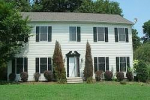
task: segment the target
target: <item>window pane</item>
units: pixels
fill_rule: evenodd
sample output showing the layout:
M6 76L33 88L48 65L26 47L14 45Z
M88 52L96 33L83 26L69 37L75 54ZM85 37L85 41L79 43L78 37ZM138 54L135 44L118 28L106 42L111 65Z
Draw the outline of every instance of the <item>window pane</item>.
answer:
M28 72L28 59L26 58L24 58L24 72Z
M102 27L98 27L98 41L104 41L104 35L105 29Z
M125 33L124 28L120 28L118 29L119 31L119 41L125 41Z
M47 26L41 26L40 29L40 41L47 41Z
M70 38L69 36L70 40L71 41L76 41L76 27L69 27L69 34Z
M43 72L47 70L47 58L40 58L40 72L43 73L45 73Z
M21 74L19 73L23 72L23 58L17 58L17 74Z
M120 71L126 71L126 58L124 57L120 57Z
M105 72L105 58L103 57L99 57L99 70L101 70Z

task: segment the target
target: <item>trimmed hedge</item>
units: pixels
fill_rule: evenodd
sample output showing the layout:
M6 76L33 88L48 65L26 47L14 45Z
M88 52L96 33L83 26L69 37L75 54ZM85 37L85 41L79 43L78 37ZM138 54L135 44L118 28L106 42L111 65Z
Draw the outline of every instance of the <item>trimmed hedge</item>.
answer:
M122 72L117 72L117 75L116 76L118 81L123 81L124 77L124 73Z
M105 78L105 80L110 81L112 80L113 74L112 72L107 70L104 74Z
M21 72L20 76L22 81L25 82L27 82L28 78L28 73L26 72Z
M44 74L45 79L49 82L52 81L53 77L53 72L51 71L45 71Z
M39 80L39 76L40 78L41 74L37 72L34 74L34 78L37 83Z

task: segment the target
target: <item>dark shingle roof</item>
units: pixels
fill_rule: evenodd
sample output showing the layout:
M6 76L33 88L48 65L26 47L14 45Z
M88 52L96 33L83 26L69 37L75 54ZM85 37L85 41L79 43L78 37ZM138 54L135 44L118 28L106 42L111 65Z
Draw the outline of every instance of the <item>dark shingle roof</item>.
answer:
M21 13L24 18L27 16L29 16L29 19L32 21L63 21L63 22L67 21L70 22L68 21L73 22L95 22L110 23L126 24L132 24L130 25L134 24L130 21L124 18L119 15L107 14L103 14L87 13L75 13L59 12L23 12Z

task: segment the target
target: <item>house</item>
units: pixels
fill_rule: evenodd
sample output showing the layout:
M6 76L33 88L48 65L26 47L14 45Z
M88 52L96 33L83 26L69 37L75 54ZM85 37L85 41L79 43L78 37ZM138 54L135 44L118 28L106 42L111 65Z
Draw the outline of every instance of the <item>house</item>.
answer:
M23 17L29 16L29 19L32 21L28 24L32 26L32 34L33 36L29 38L29 42L25 46L21 53L16 55L16 58L8 63L8 75L13 72L19 77L20 72L27 71L29 76L28 81L33 81L34 80L33 76L36 71L42 74L40 80L45 80L43 73L46 70L52 70L52 58L54 50L56 39L61 45L62 51L66 73L66 77L83 77L83 73L85 62L85 56L86 42L90 42L93 61L94 69L93 73L99 70L104 71L109 70L115 73L119 71L127 72L127 67L133 67L133 58L132 35L132 27L133 23L122 17L118 15L106 14L82 13L64 13L52 12L54 13L48 12L22 12Z

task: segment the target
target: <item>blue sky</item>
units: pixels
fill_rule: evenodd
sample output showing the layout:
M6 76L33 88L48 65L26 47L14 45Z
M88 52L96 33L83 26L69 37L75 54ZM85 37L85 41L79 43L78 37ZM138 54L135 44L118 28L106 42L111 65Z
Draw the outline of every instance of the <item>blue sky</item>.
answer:
M150 0L109 0L112 1L118 1L116 2L120 3L120 7L122 8L124 17L125 18L133 22L134 22L134 18L137 18L138 19L137 23L132 27L136 29L137 29L137 30L139 34L138 34L140 37L143 36L143 29L142 27L144 22L148 21L149 19L150 21Z

